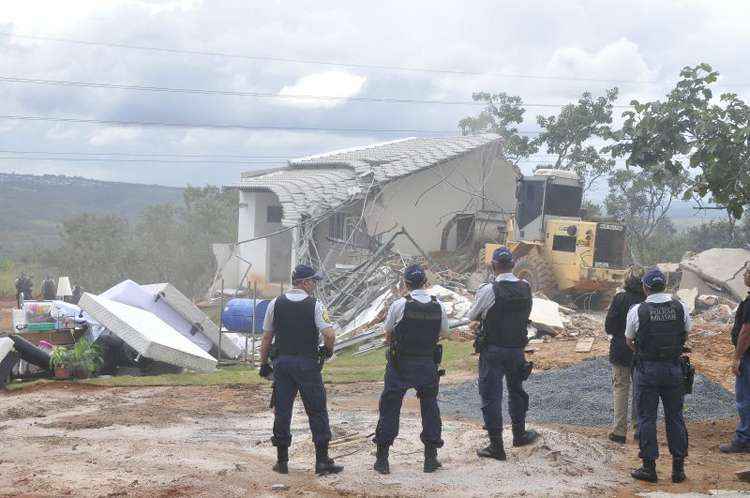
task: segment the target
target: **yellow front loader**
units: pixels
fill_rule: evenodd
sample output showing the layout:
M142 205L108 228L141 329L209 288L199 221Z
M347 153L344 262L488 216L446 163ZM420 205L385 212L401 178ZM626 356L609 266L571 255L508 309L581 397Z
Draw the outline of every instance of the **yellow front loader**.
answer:
M505 240L486 243L480 253L481 263L485 268L489 266L493 250L504 243L513 251L516 258L514 273L520 278L526 279L532 285L532 289L549 297L564 293L575 295L599 295L606 297L623 284L626 271L624 262L625 254L625 225L607 221L586 221L581 218L582 185L575 173L561 170L538 169L533 176L526 176L519 180L517 191L517 208L515 214L506 220Z

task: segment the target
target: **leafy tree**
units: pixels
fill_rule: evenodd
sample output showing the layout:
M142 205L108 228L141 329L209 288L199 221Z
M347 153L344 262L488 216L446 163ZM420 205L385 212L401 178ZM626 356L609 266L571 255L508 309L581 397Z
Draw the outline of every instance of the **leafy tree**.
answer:
M713 248L740 248L750 245L750 218L745 218L744 226L739 226L731 221L713 221L689 228L686 232L687 244L692 251L699 252Z
M615 154L626 152L628 164L635 164L659 176L668 171L675 174L690 175L691 179L682 190L685 199L709 195L712 201L726 208L730 215L739 220L750 201L750 107L735 94L725 93L716 104L710 86L719 76L708 64L700 64L694 67L684 67L680 74L681 79L663 101L641 103L637 101L632 102L634 109L625 113L626 120L621 134L617 138L622 141L613 149Z
M607 156L591 142L597 140L603 141L611 138L612 109L618 94L617 87L606 91L606 95L595 98L588 92L583 93L577 103L564 106L557 116L537 116L537 122L543 131L532 143L540 147L545 146L548 153L557 157L550 166L559 169L575 171L583 181L584 192L588 191L596 181L608 174L614 167L615 161Z
M521 160L537 152L538 148L529 137L522 136L516 126L522 123L525 111L522 99L517 96L511 96L504 93L493 94L486 92L477 92L472 95L474 101L486 103L486 107L475 117L466 117L459 122L459 129L463 135L482 133L496 133L504 139L504 153L506 158L515 165Z
M69 219L63 222L60 233L62 242L59 248L47 253L46 264L57 268L65 275L70 275L74 283L78 283L85 289L97 292L105 289L127 277L132 257L132 239L129 224L125 219L112 215L83 214Z
M671 223L667 215L672 203L687 180L685 175L660 172L658 175L635 167L615 170L609 178L610 191L605 200L606 211L626 224L629 249L633 260L639 263L648 263L655 239L664 238L672 235Z

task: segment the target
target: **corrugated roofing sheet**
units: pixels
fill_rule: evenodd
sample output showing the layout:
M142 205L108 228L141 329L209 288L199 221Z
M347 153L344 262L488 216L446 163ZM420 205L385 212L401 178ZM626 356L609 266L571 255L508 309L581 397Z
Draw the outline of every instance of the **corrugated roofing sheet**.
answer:
M258 175L251 172L243 174L239 188L248 190L271 191L277 195L283 207L283 224L289 226L297 223L303 214L314 217L339 206L365 192L372 182L384 183L455 158L492 143L500 142L500 136L492 134L445 138L411 138L290 160L288 167Z

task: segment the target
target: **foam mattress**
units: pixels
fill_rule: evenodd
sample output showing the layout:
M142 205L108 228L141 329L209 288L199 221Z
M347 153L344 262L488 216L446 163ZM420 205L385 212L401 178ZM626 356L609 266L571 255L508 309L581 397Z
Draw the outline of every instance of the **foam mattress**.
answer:
M153 313L142 309L99 296L85 293L80 300L79 306L123 341L144 357L197 371L213 371L217 363L213 357Z
M219 341L219 330L215 323L189 299L171 284L167 283L149 284L140 287L155 297L159 297L175 311L186 320L192 324L197 324L204 335L210 339L214 345L218 347ZM241 349L233 342L222 337L221 346L223 355L230 358L237 358L241 353Z
M14 346L14 341L7 337L2 337L0 340L0 362L2 362L9 353L13 350Z
M101 294L99 296L113 301L132 306L151 312L205 351L210 351L213 345L211 339L204 334L190 322L184 318L162 299L156 299L156 296L132 280L125 280Z

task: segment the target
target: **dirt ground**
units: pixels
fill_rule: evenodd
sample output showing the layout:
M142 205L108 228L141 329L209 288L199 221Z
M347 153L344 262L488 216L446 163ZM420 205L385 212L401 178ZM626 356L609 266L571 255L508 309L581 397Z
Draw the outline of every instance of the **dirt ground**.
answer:
M0 456L0 496L277 496L282 494L302 496L469 496L514 495L541 496L582 495L630 496L637 492L661 490L675 492L737 489L750 491L750 485L735 480L732 473L748 463L745 458L720 456L716 447L730 436L735 421L720 421L690 425L691 454L687 464L690 481L680 485L663 482L655 486L632 483L626 472L637 463L637 448L632 442L623 447L606 441L606 430L552 425L537 426L543 436L535 446L510 450L507 462L480 461L473 452L486 442L480 425L465 421L444 420L445 447L439 452L445 468L432 475L421 473L422 454L418 402L412 395L406 399L401 421L401 432L392 451L392 475L382 477L371 470L374 446L370 441L376 421L377 400L381 386L377 383L329 385L328 389L333 437L331 455L347 468L343 474L317 479L312 472L313 450L301 405L295 414L289 476L279 476L270 470L275 454L269 440L273 414L267 407L269 386L101 388L75 384L57 383L0 395L0 438L4 450ZM658 466L664 482L669 479L669 458L663 458ZM274 484L288 485L288 491L272 491Z

